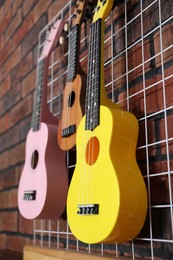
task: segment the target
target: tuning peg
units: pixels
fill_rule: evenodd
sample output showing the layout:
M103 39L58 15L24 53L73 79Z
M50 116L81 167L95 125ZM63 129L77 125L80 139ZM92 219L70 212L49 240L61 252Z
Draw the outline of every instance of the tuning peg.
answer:
M76 10L79 6L79 4L77 2L75 5Z
M59 39L59 44L62 45L65 43L65 37L63 36L62 35Z
M73 13L72 17L74 20L77 16L77 14Z
M79 14L82 12L79 8L77 11L78 15Z
M64 27L64 31L67 32L69 31L69 23L65 23Z
M64 25L63 31L61 36L59 40L59 44L63 45L67 40L67 35L69 31L70 27L70 26L68 22L67 21Z

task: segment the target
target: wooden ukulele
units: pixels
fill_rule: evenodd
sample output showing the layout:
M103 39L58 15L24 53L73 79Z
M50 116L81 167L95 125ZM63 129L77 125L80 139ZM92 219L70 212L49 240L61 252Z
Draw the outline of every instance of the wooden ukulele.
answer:
M73 15L71 28L69 34L68 62L67 81L64 91L63 98L63 108L58 128L58 132L57 136L59 145L62 150L68 150L75 146L76 142L76 131L79 123L83 115L84 109L83 105L85 101L85 94L86 88L85 90L86 77L80 66L79 60L80 42L80 28L86 12L88 0L78 0L75 7L75 11Z
M38 62L37 75L37 79L35 95L32 118L31 128L27 136L26 145L26 156L24 166L19 184L18 193L18 204L19 210L22 216L28 219L40 218L45 219L52 219L59 218L64 211L65 207L68 187L68 177L65 164L65 153L58 147L56 135L57 135L57 120L50 112L47 103L47 83L49 59L53 49L56 45L63 29L65 23L61 20L58 20L51 29L46 40L40 56Z
M138 122L134 115L129 112L121 110L106 97L104 82L103 45L104 37L104 20L110 11L113 5L114 0L99 0L95 12L91 26L90 37L89 55L85 114L80 123L77 132L77 162L68 192L67 201L67 213L69 225L72 232L78 239L86 243L93 243L126 242L137 236L141 229L145 220L147 209L147 193L143 178L136 161L136 146L138 135Z

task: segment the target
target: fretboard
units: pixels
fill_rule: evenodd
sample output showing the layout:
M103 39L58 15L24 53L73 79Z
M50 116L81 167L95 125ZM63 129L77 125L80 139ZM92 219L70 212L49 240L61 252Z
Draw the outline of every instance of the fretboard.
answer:
M44 59L41 59L38 63L37 75L37 79L35 93L33 107L32 119L31 126L33 131L35 131L39 130L40 125L41 111L42 102L43 88L44 70L44 63L45 65Z
M91 25L90 36L89 57L88 66L87 87L86 97L85 110L86 118L85 125L85 129L88 130L92 130L97 126L99 125L100 105L100 80L101 60L101 18Z
M77 25L73 27L69 34L69 43L68 50L69 48L68 59L68 65L67 80L69 81L73 81L76 75L77 65L79 58L78 60L79 43L79 26Z

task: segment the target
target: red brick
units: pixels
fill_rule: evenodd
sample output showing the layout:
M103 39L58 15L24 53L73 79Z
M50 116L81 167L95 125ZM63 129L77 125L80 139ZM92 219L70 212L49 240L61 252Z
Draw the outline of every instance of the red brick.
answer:
M139 82L141 83L137 83L133 84L130 88L130 86L128 87L129 95L130 96L135 95L137 92L138 94L136 96L138 97L139 94L139 96L138 100L139 99L143 97L143 94L139 93L140 92L142 91L144 86L143 87L143 82Z
M24 0L19 0L15 1L12 1L12 9L14 16L16 14L17 10L23 1Z
M28 12L32 9L35 4L35 3L39 2L36 0L32 0L28 1L23 1L22 8L23 13L24 17L28 14Z
M6 249L6 246L7 242L6 244L7 236L6 234L0 234L0 249L3 250L1 249Z
M7 111L11 109L20 99L20 84L17 85L8 92L7 95L5 95L0 105L1 107L0 115L5 113Z
M2 6L4 6L4 11L6 15L7 10L10 8L11 10L11 4L13 0L9 0L4 2L6 3Z
M0 83L2 81L4 77L3 73L3 69L0 69L0 80L1 78Z
M20 174L22 170L18 167L12 167L14 168L9 168L3 171L0 175L0 190L7 188L12 187L15 185L18 185L19 179L19 172Z
M34 25L39 19L42 15L43 13L47 12L47 9L51 2L51 0L43 1L45 0L42 0L38 1L36 6L34 7L33 11L29 13L29 14L18 29L15 34L13 39L13 43L14 43L13 47L16 48L18 45L24 38Z
M21 60L21 46L19 46L8 59L5 64L3 70L3 75L4 77L11 72L11 71Z
M35 69L29 73L24 79L22 82L22 96L23 98L35 89L36 81L36 69Z
M173 161L171 159L170 162L170 171L173 171ZM173 184L172 182L172 186L173 188Z
M14 86L29 72L32 68L32 53L30 52L14 69L11 76L11 79L13 83L13 87Z
M131 48L129 49L128 54L128 70L132 72L129 73L129 82L135 79L141 75L142 75L143 71L143 59L144 57L144 61L148 60L150 57L150 45L148 40L147 39L144 43L144 56L143 58L142 55L142 47L141 43L135 45ZM150 63L148 62L146 63L145 64L145 73L151 69L150 67Z
M147 139L148 144L151 144L156 142L155 131L155 124L153 120L149 120L147 121L148 137L148 141ZM140 126L139 130L141 131L139 131L138 146L145 146L146 144L145 129L145 123L143 120L141 123L140 121L139 128Z
M168 138L172 138L173 136L173 115L168 115L166 121L166 124L165 125L165 118L161 119L160 124L160 140L166 140L166 130L168 129L167 135L168 133ZM165 154L166 152L166 145L165 143L161 145L162 147L162 153ZM169 151L170 153L173 152L173 151ZM166 129L166 125L167 124L167 127ZM171 144L172 146L172 143L168 143ZM171 146L170 148L172 148Z
M50 6L48 9L48 21L52 20L57 14L57 10L61 10L66 4L68 1L69 0L66 0L62 1L54 1Z
M0 208L3 209L7 208L8 206L8 192L6 191L1 191L0 194Z
M143 92L141 92L136 95L132 95L129 100L129 111L130 111L138 118L143 117L144 115L144 96ZM132 90L134 88L135 91L136 85L132 88L129 89ZM140 87L140 85L141 84L137 85L137 90L139 85Z
M125 10L124 5L120 4L121 5L115 6L113 13L113 20L117 20L119 17L124 15ZM132 2L131 0L130 2Z
M150 64L150 62L145 62L148 60L149 60L151 55L150 54L150 50L151 52L150 47L150 40L145 40L144 43L143 47L144 53L144 58L145 66L144 64L145 70L145 72L149 70Z
M141 17L137 15L139 12L139 5L138 8L133 9L133 8L129 11L127 19L128 22L127 27L127 45L129 46L133 43L137 41L140 37L141 39L141 30L140 26L141 22Z
M6 37L5 38L5 42L9 43L8 42L9 40L12 36L16 30L19 25L21 24L22 20L22 14L21 9L22 8L18 9L15 15L11 21L9 26L8 27L5 32ZM16 1L12 2L14 3L18 2Z
M156 177L150 178L150 182L152 189L150 189L151 191L151 203L154 204L158 205L167 203L171 203L169 201L169 190L168 177L166 176L158 176Z
M0 160L0 171L6 169L9 165L9 152L7 151L3 153L1 153Z
M17 208L18 206L17 199L17 195L18 191L16 188L14 189L9 190L8 195L8 208Z
M4 35L0 35L0 48L1 50L4 46Z
M126 78L125 77L125 56L120 56L120 57L116 59L113 63L113 76L114 80L118 78L119 78L119 79L115 81L114 86L116 87L123 86L125 82ZM116 78L115 76L116 74Z
M24 161L25 157L25 143L22 143L17 145L9 151L10 161L10 166L13 166Z
M157 26L158 26L159 20L159 14L158 3L156 2L149 6L148 3L148 1L143 1L143 11L145 8L147 9L143 12L143 34L145 35ZM139 9L137 14L139 14L140 10ZM148 8L145 7L150 7ZM140 19L141 21L141 16Z
M10 38L6 44L5 43L2 49L1 47L0 56L0 65L2 65L7 59L10 55L12 51L12 41Z
M15 33L13 39L13 48L15 49L24 38L34 25L34 16L32 11L26 18Z
M166 107L172 106L172 91L173 81L173 77L170 78L166 80L165 81L165 87L166 101ZM171 67L170 71L172 69Z
M173 66L171 66L169 67L164 69L164 74L165 78L170 76L173 77L172 70L173 72Z
M151 93L151 91L147 94L146 92L146 103L147 113L153 113L157 111L158 111L158 105L157 96L157 92L153 90Z
M16 127L11 128L0 137L1 146L0 147L0 152L7 149L13 145L17 144L19 141L19 125L14 126Z
M47 17L46 15L42 15L38 21L37 21L33 27L28 33L22 42L22 57L24 57L28 52L32 50L33 52L33 47L34 47L38 45L38 37L40 32L47 24Z
M147 89L146 92L147 109L147 113L151 113L163 109L164 105L163 100L163 87L162 83L157 83L158 82L157 77L152 77L154 78L146 81L147 85L151 86L154 82L154 80L153 79L156 79L156 83L153 87ZM149 83L150 81L150 85Z
M169 115L167 118L168 133L168 138L172 138L173 136L173 115Z
M32 110L31 106L32 102L31 95L28 96L20 102L11 110L10 115L11 122L11 126L15 124L30 114Z
M138 149L136 153L137 155L137 159L140 160L145 160L146 158L146 148L142 149L140 147L145 146L146 144L145 127L145 122L143 121L139 123L139 132L137 148L138 146L140 149ZM147 123L148 138L147 143L150 144L154 143L156 141L155 132L155 125L153 120L148 120ZM156 154L156 145L151 145L153 146L149 146L148 151L149 149L149 155L151 156L155 156Z
M167 168L168 164L167 166L167 161L161 161L157 162L154 162L149 165L149 168L150 174L155 174L165 172L169 171L168 170L168 166Z
M128 10L133 7L137 2L138 4L138 0L132 0L128 2L127 5Z
M4 18L4 10L3 5L0 9L0 23Z
M10 123L10 117L9 113L7 113L2 117L0 119L0 134L1 134L9 129Z
M169 141L168 142L168 150L171 155L173 152L173 141L171 140ZM167 149L165 153L167 154ZM172 136L171 135L171 137L172 137Z
M126 111L127 109L127 102L126 97L127 99L127 93L125 92L123 92L119 94L118 99L119 104L121 109ZM115 103L116 101L116 96L115 98Z
M11 231L9 232L17 231L17 224L16 226L18 214L17 212L1 212L0 215L0 230L3 231Z
M31 117L27 117L26 119L22 120L22 121L19 126L20 128L20 139L21 141L25 141L26 137L28 132L31 127Z
M34 221L30 220L23 218L19 213L19 232L25 234L33 234L33 222Z
M0 87L0 99L3 98L4 95L10 90L11 84L11 78L12 77L8 76L1 82Z
M15 236L10 236L10 234L7 238L7 248L10 250L18 252L23 252L23 249L25 245L29 245L30 243L30 239L25 237Z
M160 110L163 109L164 106L163 101L163 92L162 83L159 83L157 84L153 87L146 90L146 103L147 113L149 114Z
M9 1L5 1L5 5L3 7L2 6L4 15L3 22L0 23L0 35L4 32L11 21L12 17L12 10L10 4L9 6L10 1L10 0Z
M106 62L110 60L112 56L111 43L111 39L109 39L109 40L105 42L104 47L104 62ZM110 37L108 34L104 37L108 37L109 38Z
M50 7L51 0L45 0L47 1L43 0L39 0L41 1L38 1L36 6L35 7L33 11L34 17L34 22L36 23L40 17L41 17L43 13L47 12L49 5Z
M162 29L162 45L163 51L167 48L173 44L173 24L171 24L164 26ZM155 54L157 54L161 52L160 39L160 29L154 36L154 46ZM164 63L168 62L168 61L172 60L173 56L173 48L171 47L168 51L164 52L163 53ZM161 65L161 55L159 55L155 58L156 66L156 67L160 67Z

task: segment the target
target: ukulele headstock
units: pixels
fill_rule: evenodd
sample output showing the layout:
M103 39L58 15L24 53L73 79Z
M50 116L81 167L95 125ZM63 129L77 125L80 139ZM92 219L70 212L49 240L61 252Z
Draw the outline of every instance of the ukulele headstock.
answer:
M81 25L84 19L87 6L89 1L87 0L77 0L75 6L75 8L72 19L72 27L74 27L76 25Z
M49 32L47 33L46 40L45 40L43 48L41 52L40 58L46 57L50 56L50 55L52 51L56 46L63 30L64 26L64 21L59 19L55 23L51 28Z
M99 19L103 19L104 20L107 16L111 10L113 6L114 2L114 0L98 0L97 6L96 6L93 19L93 23Z

